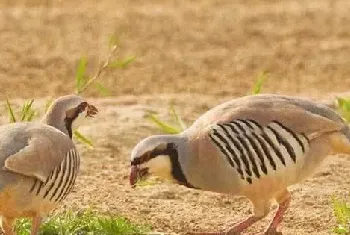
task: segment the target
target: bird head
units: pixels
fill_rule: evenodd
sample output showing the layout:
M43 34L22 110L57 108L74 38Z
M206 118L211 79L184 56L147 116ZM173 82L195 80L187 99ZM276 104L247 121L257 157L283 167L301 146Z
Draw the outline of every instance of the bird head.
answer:
M164 135L152 136L144 139L137 144L132 151L131 156L130 185L134 187L140 179L145 179L152 175L160 177L181 184L188 186L189 185L183 172L179 159L180 154L184 155L185 141L182 137L178 136Z
M44 122L49 125L55 127L68 135L72 139L72 124L81 114L85 112L85 117L93 117L98 111L96 107L90 104L81 97L76 95L68 95L60 97L53 102L49 108L44 118Z

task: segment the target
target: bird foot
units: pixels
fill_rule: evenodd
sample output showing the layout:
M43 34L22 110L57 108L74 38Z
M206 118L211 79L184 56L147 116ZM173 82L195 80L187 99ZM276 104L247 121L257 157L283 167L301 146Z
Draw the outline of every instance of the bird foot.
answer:
M188 235L241 235L238 233L228 231L226 232L192 232L186 234Z
M283 235L283 233L282 232L274 231L266 231L262 234L260 235Z

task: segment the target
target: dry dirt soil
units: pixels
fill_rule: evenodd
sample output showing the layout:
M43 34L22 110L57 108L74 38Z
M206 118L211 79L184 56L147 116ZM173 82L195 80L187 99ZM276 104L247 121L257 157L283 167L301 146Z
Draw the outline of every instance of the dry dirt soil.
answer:
M85 93L100 109L99 115L91 120L85 120L79 129L94 141L95 149L89 149L78 143L83 156L81 173L75 190L60 210L68 207L83 208L91 206L102 211L125 216L134 222L151 224L155 231L178 233L189 231L210 231L221 230L250 214L251 208L247 199L212 193L196 191L164 182L132 189L128 186L129 157L132 147L143 138L152 134L161 133L143 116L150 110L158 112L161 117L167 118L167 106L172 101L188 124L203 112L225 100L248 93L260 72L267 71L270 75L263 88L264 92L324 98L329 94L348 91L350 86L350 0L295 0L287 1L267 0L177 1L173 0L125 1L118 0L54 1L29 0L25 1L0 0L0 100L7 96L17 105L27 98L37 98L35 106L42 110L46 99L73 92L76 67L79 59L84 56L89 60L88 71L91 75L108 51L108 37L115 32L120 39L121 44L117 54L119 58L136 56L135 62L126 69L109 71L101 77L101 82L112 91L109 97L101 98L93 87ZM332 195L348 196L350 185L350 159L343 156L332 156L313 178L291 188L293 199L290 210L281 226L285 235L329 235L335 220L330 204ZM273 214L251 229L245 234L256 234L261 231ZM4 114L0 119L2 124L8 121ZM5 113L3 102L0 107L1 113Z

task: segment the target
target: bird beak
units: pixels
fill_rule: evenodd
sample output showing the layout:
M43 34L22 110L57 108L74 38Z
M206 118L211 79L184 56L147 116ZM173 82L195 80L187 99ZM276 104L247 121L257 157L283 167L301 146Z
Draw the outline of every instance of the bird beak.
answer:
M93 105L89 104L88 103L86 109L86 113L85 117L92 117L98 113L98 109Z
M129 179L130 184L133 188L136 187L137 182L141 180L144 180L149 174L149 168L144 168L140 169L138 165L132 165L131 167Z
M135 187L138 180L138 174L139 170L137 165L132 165L131 168L129 179L130 185L133 187Z

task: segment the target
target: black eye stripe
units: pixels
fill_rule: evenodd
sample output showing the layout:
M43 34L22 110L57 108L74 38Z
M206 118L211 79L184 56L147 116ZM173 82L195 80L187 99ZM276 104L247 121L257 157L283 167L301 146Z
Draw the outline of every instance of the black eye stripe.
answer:
M140 156L135 158L131 161L131 165L137 165L142 164L160 155L171 155L174 148L175 148L174 144L168 143L164 149L164 147L160 145L158 146L154 149L147 152Z

